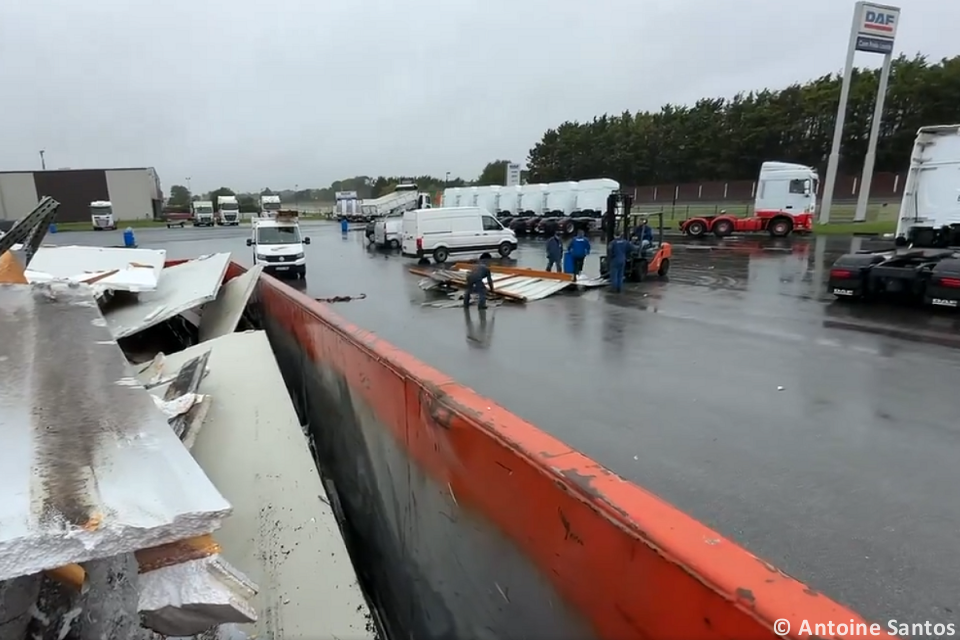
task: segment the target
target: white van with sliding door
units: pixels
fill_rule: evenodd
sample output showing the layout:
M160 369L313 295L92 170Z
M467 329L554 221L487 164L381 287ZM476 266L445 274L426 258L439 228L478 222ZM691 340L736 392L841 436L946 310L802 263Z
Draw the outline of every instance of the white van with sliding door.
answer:
M489 211L480 207L456 207L452 208L438 208L409 211L404 214L402 228L402 255L425 260L431 257L438 264L444 263L452 255L491 253L506 258L518 247L517 237L513 231L504 227Z

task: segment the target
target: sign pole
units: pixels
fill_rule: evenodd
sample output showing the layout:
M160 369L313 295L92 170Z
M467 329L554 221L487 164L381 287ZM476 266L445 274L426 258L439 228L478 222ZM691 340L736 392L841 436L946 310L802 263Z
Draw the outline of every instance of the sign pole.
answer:
M875 109L872 117L871 130L860 185L860 189L855 213L854 222L862 222L866 220L867 207L872 183L880 128L882 121L885 98L887 91L892 63L892 54L888 53L884 57L875 104Z
M864 2L856 2L850 30L847 54L833 138L824 185L820 211L820 223L824 224L829 222L838 169L840 152L842 144L843 131L851 84L854 60L857 47L859 28Z

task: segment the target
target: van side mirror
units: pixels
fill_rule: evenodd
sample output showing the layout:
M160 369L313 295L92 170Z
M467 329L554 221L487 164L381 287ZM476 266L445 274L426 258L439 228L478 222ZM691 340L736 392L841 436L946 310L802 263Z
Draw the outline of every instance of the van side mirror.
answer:
M252 239L248 238L246 240L246 246L250 247L251 245L252 247L253 243Z
M312 242L311 241L310 237L304 237L303 242L303 244L308 245Z

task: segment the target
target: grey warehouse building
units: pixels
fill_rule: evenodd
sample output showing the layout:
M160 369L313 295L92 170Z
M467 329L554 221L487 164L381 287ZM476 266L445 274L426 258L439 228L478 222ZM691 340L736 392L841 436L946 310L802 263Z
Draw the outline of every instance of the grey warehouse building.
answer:
M158 176L154 168L119 168L115 169L68 169L26 172L0 172L0 220L13 220L21 218L32 210L43 196L51 196L61 204L57 217L57 222L90 222L90 203L94 201L111 201L116 220L152 219L160 217L163 204L163 196Z

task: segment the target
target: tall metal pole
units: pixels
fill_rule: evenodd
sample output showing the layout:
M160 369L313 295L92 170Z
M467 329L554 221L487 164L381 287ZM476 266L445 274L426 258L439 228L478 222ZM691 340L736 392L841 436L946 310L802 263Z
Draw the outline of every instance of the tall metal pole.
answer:
M41 150L40 149L39 154L41 160L41 164L42 170L46 170L44 154L45 154L45 150Z
M857 37L859 29L858 20L862 12L862 2L857 2L851 24L846 61L835 125L833 140L825 179L820 211L820 224L829 222L830 214L837 175L846 113L850 90L856 47Z
M860 185L860 189L855 213L854 222L865 222L867 209L875 163L879 134L882 121L885 98L888 86L892 63L892 54L888 53L884 57L879 84L871 126L871 130Z

